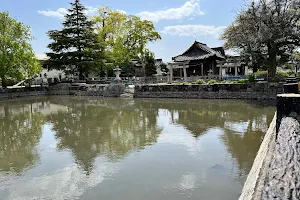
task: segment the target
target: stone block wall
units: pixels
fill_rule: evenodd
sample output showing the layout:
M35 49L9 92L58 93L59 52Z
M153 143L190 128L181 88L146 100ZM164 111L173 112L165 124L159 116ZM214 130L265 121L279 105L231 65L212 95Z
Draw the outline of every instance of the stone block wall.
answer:
M248 99L271 100L276 99L277 94L283 93L283 84L255 83L257 84L224 84L202 85L139 85L135 86L135 90L134 97L137 98L181 98L188 99L186 98L201 99Z
M23 87L25 88L13 88L7 89L1 88L0 91L0 100L9 99L19 98L24 97L39 96L43 96L48 95L48 88L44 87L33 87L29 88Z
M121 84L110 84L96 85L76 84L57 84L59 85L49 87L49 95L65 95L86 96L93 96L114 97L118 97L122 94L125 89L125 85Z

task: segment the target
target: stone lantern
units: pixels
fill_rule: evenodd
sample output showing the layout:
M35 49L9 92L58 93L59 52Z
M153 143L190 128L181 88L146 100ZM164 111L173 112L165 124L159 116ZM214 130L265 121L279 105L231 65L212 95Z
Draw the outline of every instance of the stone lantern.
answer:
M118 65L113 71L114 71L116 78L113 80L119 82L121 81L120 75L122 70L121 67L120 69Z

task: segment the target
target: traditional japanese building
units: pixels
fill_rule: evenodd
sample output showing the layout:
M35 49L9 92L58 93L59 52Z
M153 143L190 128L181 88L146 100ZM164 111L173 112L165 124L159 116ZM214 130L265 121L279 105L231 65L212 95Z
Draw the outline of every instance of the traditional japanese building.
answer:
M219 75L219 70L217 67L217 61L225 60L225 52L222 47L212 48L209 47L205 44L195 41L193 45L182 54L172 58L173 62L168 64L170 66L174 66L173 76L180 76L182 73L182 67L185 71L187 77L192 76L202 76L215 75Z
M242 57L238 56L229 56L225 54L223 47L210 48L205 44L195 41L192 46L188 49L182 54L172 58L173 62L169 62L168 66L170 73L170 81L177 77L183 77L185 81L188 81L188 77L200 78L203 76L210 78L214 78L221 79L225 77L233 76L237 77L243 76L248 74L248 69L246 65L243 61Z

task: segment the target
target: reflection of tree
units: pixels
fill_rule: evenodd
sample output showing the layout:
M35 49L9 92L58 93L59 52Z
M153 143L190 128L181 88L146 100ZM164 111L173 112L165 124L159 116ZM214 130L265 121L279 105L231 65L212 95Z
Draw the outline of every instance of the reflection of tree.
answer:
M177 112L179 116L175 123L183 125L187 129L196 137L203 135L210 128L214 127L224 128L226 123L237 123L250 122L255 126L259 126L266 125L265 121L261 122L255 118L259 117L266 117L269 124L271 119L274 114L275 109L272 109L272 107L264 105L263 106L259 103L239 101L225 100L167 100L169 101L160 100L153 101L149 100L143 102L149 104L158 109L167 109L171 112ZM254 120L256 123L252 123Z
M254 160L261 143L264 134L262 131L256 130L257 131L252 130L248 130L243 134L237 134L229 130L228 129L222 137L223 140L227 148L233 159L235 159L238 165L239 169L239 173L243 178L248 174L251 169Z
M53 128L59 141L58 148L62 149L70 149L79 165L89 174L93 168L94 163L96 156L104 155L113 160L121 158L127 155L130 151L137 150L155 142L160 132L156 124L157 111L150 108L142 108L137 105L124 107L116 102L109 103L109 101L102 102L102 100L96 101L89 101L77 99L69 99L68 101L60 102L69 107L67 112L58 112L55 114L51 114L49 118L53 125Z
M25 109L25 103L20 107L17 106L20 112L13 114L12 109L15 105L4 104L3 108L4 112L3 116L0 119L0 171L14 172L19 173L26 168L34 165L38 161L39 157L36 147L40 139L42 130L42 126L45 121L43 115L39 113L35 113L28 111L21 111ZM27 104L27 106L32 107L32 101L31 104Z
M238 101L222 100L175 100L162 101L158 100L155 103L148 99L148 104L152 104L153 107L161 108L170 110L170 112L177 112L178 116L177 123L182 125L192 133L194 137L199 137L207 132L208 129L218 127L224 130L224 135L222 135L222 139L233 159L236 161L239 168L240 175L244 178L249 172L251 168L257 152L259 148L264 135L265 134L275 112L275 108L270 105L262 105L258 103ZM242 132L240 132L234 128L235 125L242 128ZM243 129L246 124L246 130Z

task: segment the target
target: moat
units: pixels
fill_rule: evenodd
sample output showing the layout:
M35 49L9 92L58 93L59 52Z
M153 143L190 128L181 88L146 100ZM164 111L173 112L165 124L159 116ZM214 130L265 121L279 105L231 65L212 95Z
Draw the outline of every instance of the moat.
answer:
M257 152L275 112L275 107L271 102L263 103L234 100L228 100L134 99L120 99L58 96L54 96L0 101L0 200L23 199L129 199L136 200L143 199L147 200L160 199L169 200L196 199L227 200L238 199Z

